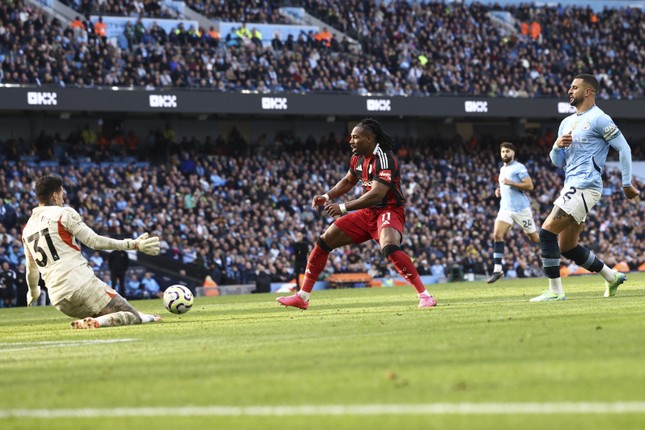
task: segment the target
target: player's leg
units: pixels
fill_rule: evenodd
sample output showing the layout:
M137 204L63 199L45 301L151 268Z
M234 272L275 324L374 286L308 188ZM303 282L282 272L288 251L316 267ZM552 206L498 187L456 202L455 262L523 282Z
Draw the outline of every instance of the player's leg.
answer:
M533 213L530 207L522 211L517 213L514 218L516 222L523 230L527 236L530 240L536 243L540 243L539 232L538 234L537 226L534 221Z
M356 211L341 217L324 232L322 236L318 238L314 247L308 258L307 265L300 291L291 296L279 297L276 299L281 305L296 307L304 310L308 308L309 297L320 274L325 269L329 254L333 249L350 244L355 242L346 231L352 232L355 237L364 237L365 233L361 232L360 211Z
M509 229L512 227L512 221L509 223L507 216L504 212L500 211L494 225L494 230L493 234L494 238L493 249L493 263L494 267L492 276L488 279L487 283L493 283L495 282L504 276L502 268L502 263L504 252L504 238Z
M559 241L563 256L573 261L578 265L592 272L599 273L605 280L605 284L606 288L604 296L610 297L615 295L618 287L626 280L626 275L611 269L590 250L578 243L579 236L584 224L579 225L575 224L570 226L559 235Z
M549 289L539 296L535 297L530 300L534 302L539 301L562 300L566 298L563 291L560 273L560 248L558 242L558 235L568 227L576 223L575 219L558 206L554 206L552 211L543 224L539 233L541 253L544 271L549 281Z
M114 290L95 277L91 282L78 289L69 299L59 304L57 308L68 315L81 319L71 322L72 328L83 329L137 324L153 322L162 319L158 316L139 313L127 301Z
M402 233L405 222L405 214L402 208L382 211L377 218L376 234L384 256L391 262L399 274L414 287L420 300L419 307L423 308L436 306L436 301L429 293L424 286L420 276L410 257L399 248L402 241Z

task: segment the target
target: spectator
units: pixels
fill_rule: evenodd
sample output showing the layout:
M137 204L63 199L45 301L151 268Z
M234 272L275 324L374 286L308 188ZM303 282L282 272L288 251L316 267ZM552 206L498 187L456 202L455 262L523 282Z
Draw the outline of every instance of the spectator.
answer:
M7 261L4 261L1 266L2 270L0 273L0 284L1 296L2 302L0 307L14 307L16 304L16 280L17 276L15 271L12 269Z
M140 282L143 293L143 298L160 298L163 294L157 281L153 276L151 272L146 272L143 278Z
M144 291L142 287L142 284L138 277L136 273L132 272L130 278L126 285L126 299L140 299L144 298Z
M89 262L93 264L93 269L96 273L97 272L103 269L104 261L103 257L101 255L98 251L94 251L94 252L91 257L90 256Z
M103 21L103 17L99 17L97 22L94 25L94 34L95 34L99 37L105 40L107 37L107 29L106 25Z

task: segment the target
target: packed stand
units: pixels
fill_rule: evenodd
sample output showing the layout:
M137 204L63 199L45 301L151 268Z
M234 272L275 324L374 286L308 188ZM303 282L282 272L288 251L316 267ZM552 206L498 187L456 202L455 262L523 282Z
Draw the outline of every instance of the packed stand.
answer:
M187 6L204 16L213 20L229 22L264 23L285 24L291 23L279 13L278 9L285 2L278 0L248 0L240 2L232 2L228 1L224 2L215 0L185 0Z
M83 25L62 26L57 20L46 18L41 11L18 1L0 8L2 52L2 74L0 82L28 84L91 87L108 86L201 88L220 91L295 92L346 92L356 94L379 93L389 95L471 95L517 97L564 97L572 76L580 72L591 72L601 80L601 98L636 98L644 96L643 12L638 9L608 9L596 14L587 8L521 5L502 8L526 25L511 34L504 32L485 15L492 9L482 4L391 2L387 4L375 1L305 0L303 4L308 11L360 41L363 47L358 56L350 51L347 39L338 40L324 29L285 39L259 34L249 23L225 35L211 29L177 27L167 35L159 26L146 27L136 17L124 32L128 47L116 46L96 32L93 23L80 19ZM195 8L237 19L279 20L274 3L245 2L246 7L215 2L193 2Z
M311 197L329 189L345 174L350 155L344 136L332 135L319 138L282 133L272 138L265 136L250 146L235 129L228 135L202 140L176 137L172 129L153 130L135 146L121 146L121 138L106 139L86 128L67 137L42 135L35 142L5 141L0 186L3 197L0 258L15 272L24 271L20 227L36 203L32 183L37 174L62 174L69 202L100 235L135 237L145 231L162 237L162 257L187 265L196 264L208 270L216 284L252 284L260 273L268 272L273 281L289 282L293 277L293 250L297 232L302 232L311 245L330 221L323 212L310 209ZM422 275L459 279L466 273L485 275L491 272L492 233L499 202L494 196L499 170L499 142L491 138L464 140L458 138L398 139L408 217L403 247L413 256ZM645 262L645 224L641 216L645 202L631 203L623 197L619 172L608 172L602 202L590 216L580 239L611 267L623 259L633 271ZM537 224L546 218L563 181L546 156L554 136L547 135L539 139L527 137L516 141L518 157L527 167L536 187L530 194ZM324 275L339 272L367 272L374 277L397 276L373 242L366 247L346 247L333 252ZM538 246L529 242L518 228L507 237L506 277L543 276ZM642 159L645 142L632 142L634 159ZM90 160L113 160L99 164ZM96 140L108 141L101 147Z
M135 0L131 1L115 0L59 0L64 4L84 15L95 15L118 16L164 18L178 18L177 13L172 10L162 6L162 2L158 0Z
M643 11L639 8L608 9L596 14L590 7L584 8L558 5L538 6L527 1L511 6L495 6L438 2L391 1L387 4L374 0L302 0L306 10L360 41L364 49L371 54L373 63L384 65L394 78L393 83L400 93L408 95L448 93L516 97L562 97L572 76L582 72L596 74L604 87L601 98L627 98L642 97L644 89ZM487 18L488 11L508 11L520 24L512 34Z

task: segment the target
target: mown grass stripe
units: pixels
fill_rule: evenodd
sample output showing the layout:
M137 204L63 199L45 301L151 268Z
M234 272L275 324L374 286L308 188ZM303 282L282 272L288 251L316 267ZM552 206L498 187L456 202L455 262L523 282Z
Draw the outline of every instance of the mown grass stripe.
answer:
M444 403L409 405L387 405L381 404L367 405L255 406L243 407L229 406L139 407L76 409L24 409L0 410L0 418L33 418L46 419L69 418L173 416L340 416L361 415L365 416L378 415L519 415L546 414L622 414L645 413L645 402L614 402L610 403L592 402L557 402L547 403L532 402L528 403Z

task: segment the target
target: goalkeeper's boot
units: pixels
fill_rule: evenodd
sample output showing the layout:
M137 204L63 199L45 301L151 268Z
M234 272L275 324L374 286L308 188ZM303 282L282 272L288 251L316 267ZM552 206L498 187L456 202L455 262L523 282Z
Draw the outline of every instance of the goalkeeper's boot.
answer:
M309 302L304 300L300 295L296 294L290 296L277 297L279 298L275 299L281 304L286 307L295 307L304 310L308 309Z
M539 296L533 298L528 301L533 302L555 301L561 301L566 300L566 298L564 294L556 294L549 290L547 290Z
M73 329L93 329L98 328L100 327L99 323L96 319L89 317L85 318L70 322L72 330Z
M610 283L605 280L606 290L603 297L610 297L615 296L617 290L620 285L625 282L627 278L625 274L618 272L614 272L615 276L614 282Z
M424 295L420 295L419 297L420 301L418 306L419 308L434 307L437 305L437 301L432 296L428 295L428 296Z
M487 281L488 284L491 284L504 277L504 272L502 271L498 272L494 272L491 276Z

